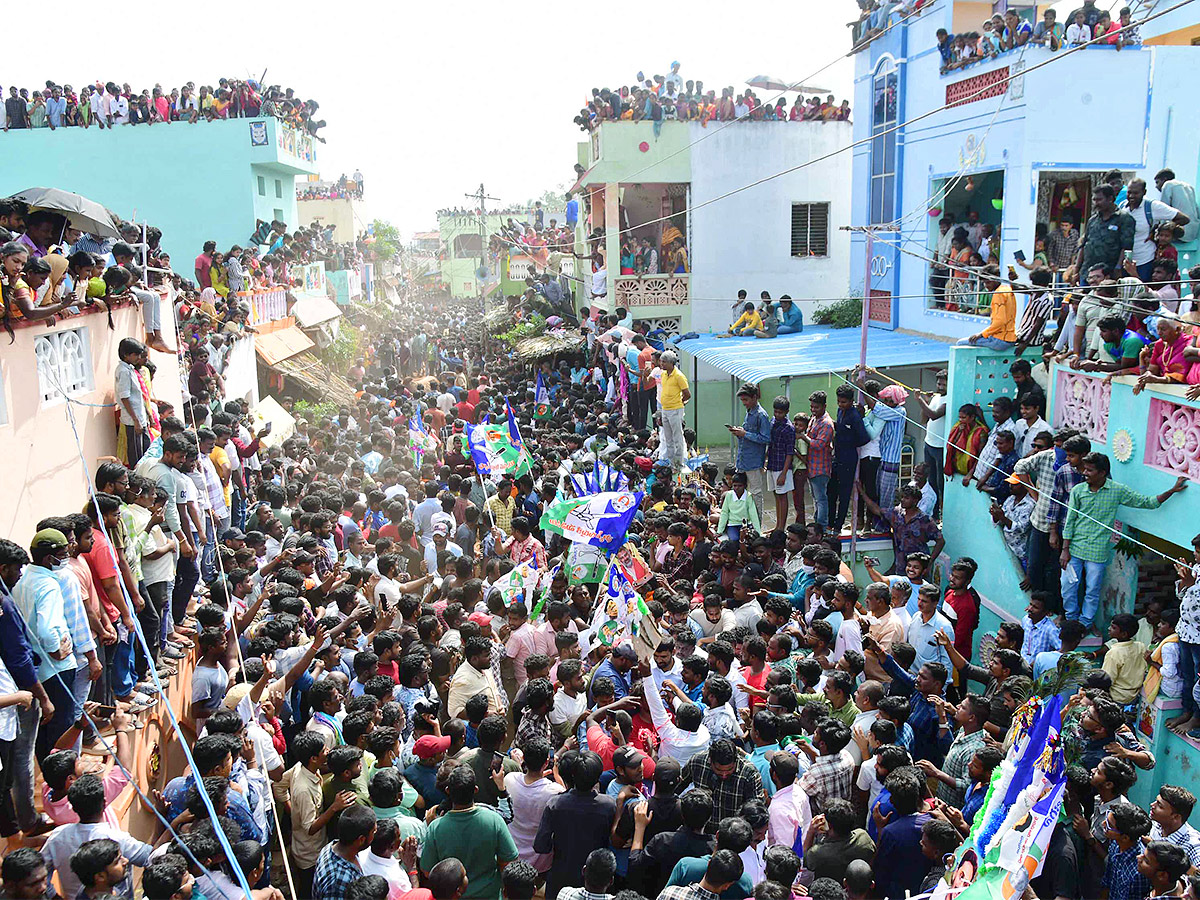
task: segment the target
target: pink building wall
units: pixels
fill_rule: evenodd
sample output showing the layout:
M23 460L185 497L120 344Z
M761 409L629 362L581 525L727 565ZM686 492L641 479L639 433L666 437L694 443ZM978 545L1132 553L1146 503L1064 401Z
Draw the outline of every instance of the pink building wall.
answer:
M141 312L133 305L113 309L114 330L109 330L103 311L64 318L49 328L40 322L17 325L14 342L0 329L0 485L5 502L0 503L0 535L27 547L37 521L46 516L81 511L84 502L86 477L78 458L77 446L67 414L67 403L60 397L43 403L35 346L39 339L80 328L88 352L78 360L90 363L88 386L70 395L88 469L93 475L99 457L116 453L116 418L114 408L77 405L114 403L113 372L118 361L117 344L126 336L144 339ZM181 390L176 357L152 351L151 360L158 367L153 386L154 397L167 400L181 410ZM164 301L163 314L170 315L170 305Z

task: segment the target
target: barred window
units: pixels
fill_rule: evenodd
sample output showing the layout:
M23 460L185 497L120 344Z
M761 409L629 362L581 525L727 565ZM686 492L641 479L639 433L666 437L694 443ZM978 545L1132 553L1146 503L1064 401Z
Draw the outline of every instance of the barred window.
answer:
M796 257L824 257L828 255L829 236L829 202L817 203L793 203L791 222L791 256Z
M78 328L65 330L38 337L35 342L35 349L40 399L43 406L93 389L93 377L87 330L85 326Z

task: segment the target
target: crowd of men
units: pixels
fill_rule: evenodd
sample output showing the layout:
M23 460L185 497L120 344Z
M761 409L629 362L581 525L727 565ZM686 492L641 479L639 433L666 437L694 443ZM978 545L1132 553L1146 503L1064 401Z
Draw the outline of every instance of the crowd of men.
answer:
M573 120L583 132L593 131L605 121L653 121L657 130L663 121L694 121L706 124L711 121L850 121L850 101L844 99L839 106L831 93L824 99L814 95L807 100L798 92L790 107L782 96L766 103L749 88L739 93L733 86L723 87L718 98L715 88L705 91L703 81L684 79L680 72L680 62L672 62L668 74L647 77L640 71L631 85L625 85L614 91L607 88L592 88L591 97Z
M314 100L301 100L292 89L271 85L265 89L253 79L220 78L216 85L196 85L191 81L180 87L167 90L160 84L136 92L128 83L101 80L83 86L77 91L70 85L47 80L43 88L32 90L14 85L9 87L0 114L0 125L6 133L11 129L78 127L103 129L128 125L208 121L269 116L288 123L319 141L324 142L319 132L326 122L315 117L320 105Z
M900 484L898 448L907 425L908 392L865 370L833 393L811 393L806 417L744 385L734 464L724 469L698 457L683 414L693 395L674 352L647 345L644 322L582 311L589 349L563 365L530 367L502 350L481 351L479 308L437 295L404 298L347 374L359 395L330 418L298 419L286 440L257 429L198 356L180 410L154 400L142 341L121 340L114 381L126 460L93 463L94 492L0 546L0 830L14 847L0 864L5 897L74 897L131 897L135 873L147 900L234 898L344 900L644 900L901 898L935 888L979 812L1033 679L1067 661L1087 671L1066 707L1070 797L1032 894L1047 898L1196 896L1200 836L1188 823L1196 798L1183 786L1165 785L1147 812L1127 800L1138 776L1157 764L1129 723L1145 689L1185 700L1177 729L1200 726L1193 690L1200 653L1200 565L1179 567L1178 596L1155 596L1100 623L1098 593L1119 506L1158 507L1183 487L1147 498L1110 479L1108 459L1077 434L1050 433L1043 392L1025 364L1013 369L1017 398L993 404L994 427L976 407L946 411L945 388L913 398L931 432L943 431L912 483ZM651 652L595 625L607 616L606 565L585 565L545 512L602 463L644 494L619 557L660 639ZM977 571L1005 561L956 558L940 585L937 473L994 494L993 521L1028 572L1030 595L1023 620L1003 623L979 656ZM157 683L171 681L191 699L179 710L191 763L160 792L139 798L162 817L152 832L132 836L112 809L126 787L139 725L164 702ZM529 463L517 476L483 477L464 438L474 423L507 421L510 409ZM894 537L891 571L872 559L857 575L841 556L857 481L866 517ZM1079 313L1084 340L1104 322Z
M296 197L298 201L308 200L331 199L350 199L361 200L363 196L363 177L361 172L356 170L351 176L341 175L337 181L329 183L298 183L296 187Z

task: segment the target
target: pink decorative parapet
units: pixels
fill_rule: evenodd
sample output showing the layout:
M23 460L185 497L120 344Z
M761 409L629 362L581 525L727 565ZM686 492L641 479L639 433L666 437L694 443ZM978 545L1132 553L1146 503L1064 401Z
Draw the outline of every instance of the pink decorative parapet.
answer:
M1145 463L1150 466L1192 479L1200 479L1200 408L1180 405L1156 397L1151 399L1146 442Z
M1108 443L1108 419L1112 386L1104 384L1103 377L1061 368L1057 370L1057 377L1053 415L1055 429L1069 427L1078 430L1092 440L1102 443Z

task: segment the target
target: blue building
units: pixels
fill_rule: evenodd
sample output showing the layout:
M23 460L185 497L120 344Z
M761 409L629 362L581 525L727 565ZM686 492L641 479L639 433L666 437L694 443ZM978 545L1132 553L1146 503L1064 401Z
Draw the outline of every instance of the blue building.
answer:
M1033 259L1035 230L1041 224L1052 230L1065 215L1082 222L1090 215L1091 188L1112 168L1148 180L1150 198L1158 198L1152 175L1168 166L1185 182L1197 183L1200 123L1195 116L1194 66L1200 61L1195 10L1185 7L1141 26L1142 46L1090 46L1072 53L1031 44L944 74L936 31L978 31L984 18L1005 9L1006 1L942 0L884 32L856 55L852 226L877 226L869 261L866 257L867 239L861 232L853 236L850 283L869 289L872 325L958 338L980 331L987 307L932 295L929 266L941 216L950 212L960 224L970 211L999 231L1001 270L1013 263L1016 251ZM1195 242L1179 246L1180 270L1200 261ZM1040 21L1045 6L1020 8L1026 20ZM1135 5L1134 21L1151 14L1152 4ZM1061 23L1070 10L1058 9Z
M164 232L164 247L172 254L174 269L190 276L192 260L206 240L215 240L222 251L235 243L246 244L257 219L284 221L293 229L299 226L296 205L295 178L318 172L312 138L275 119L267 118L117 127L112 129L78 128L12 130L0 136L0 197L34 186L53 186L82 194L135 221L156 225Z

